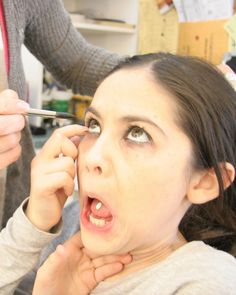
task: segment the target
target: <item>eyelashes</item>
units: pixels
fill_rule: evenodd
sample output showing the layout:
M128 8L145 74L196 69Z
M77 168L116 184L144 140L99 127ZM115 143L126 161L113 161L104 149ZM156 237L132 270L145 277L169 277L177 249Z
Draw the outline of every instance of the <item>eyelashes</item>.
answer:
M126 129L123 135L124 140L125 140L131 143L138 144L148 144L152 142L152 138L144 128L139 126L136 124L132 125L129 125ZM95 118L86 116L85 121L85 126L88 127L88 131L90 132L87 134L99 136L101 134L102 130L102 129L99 123Z
M88 127L89 130L87 130L91 133L95 133L100 134L101 130L101 128L97 120L93 118L87 118L89 119L85 119L85 126Z
M144 130L145 129L136 125L132 125L134 126L130 126L127 131L126 134L125 138L130 141L133 142L135 142L141 144L147 143L151 142L151 138L149 134Z

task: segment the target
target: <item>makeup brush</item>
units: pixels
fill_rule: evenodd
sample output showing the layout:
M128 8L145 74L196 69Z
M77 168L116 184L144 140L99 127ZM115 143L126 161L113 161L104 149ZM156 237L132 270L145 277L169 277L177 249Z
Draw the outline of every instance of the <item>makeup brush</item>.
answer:
M32 116L31 115L35 116L39 116L47 118L52 118L69 119L75 119L75 116L72 114L64 112L59 112L47 110L38 109L30 108L29 110L28 108L26 115Z

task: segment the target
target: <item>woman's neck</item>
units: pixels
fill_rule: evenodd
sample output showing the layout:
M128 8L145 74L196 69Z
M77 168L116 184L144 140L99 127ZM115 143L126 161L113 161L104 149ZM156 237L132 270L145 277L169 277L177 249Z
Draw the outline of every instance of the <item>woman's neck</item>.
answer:
M132 251L130 253L132 257L132 262L129 264L125 265L123 271L110 278L107 279L107 281L111 281L116 280L119 278L138 271L157 263L166 259L169 255L182 246L187 243L187 242L183 236L179 233L174 237L169 237L163 241L144 249L140 249Z

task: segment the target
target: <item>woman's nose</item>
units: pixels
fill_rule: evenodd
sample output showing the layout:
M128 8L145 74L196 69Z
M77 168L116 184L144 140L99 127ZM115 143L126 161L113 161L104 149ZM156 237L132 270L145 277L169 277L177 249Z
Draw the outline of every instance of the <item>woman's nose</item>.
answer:
M104 139L106 138L101 136L89 146L85 152L86 156L85 157L85 164L86 168L90 173L94 173L98 175L104 175L104 176L108 174L110 170L111 163L110 150L111 146L109 144L108 140Z

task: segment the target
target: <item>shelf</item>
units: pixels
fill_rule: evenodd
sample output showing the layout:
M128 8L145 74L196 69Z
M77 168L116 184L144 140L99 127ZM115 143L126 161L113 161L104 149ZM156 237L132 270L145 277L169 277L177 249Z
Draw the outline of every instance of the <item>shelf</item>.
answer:
M88 23L77 22L73 21L73 25L77 28L81 30L91 31L110 32L118 33L133 34L136 32L136 28L127 28L116 25L117 26L100 25L96 24Z
M138 42L137 38L138 24L138 14L139 0L122 0L118 1L110 0L101 0L97 1L91 0L63 0L72 22L74 26L80 32L87 42L104 49L121 55L133 55L137 53L137 46Z

